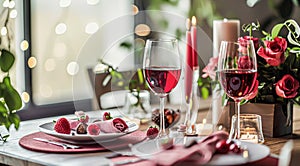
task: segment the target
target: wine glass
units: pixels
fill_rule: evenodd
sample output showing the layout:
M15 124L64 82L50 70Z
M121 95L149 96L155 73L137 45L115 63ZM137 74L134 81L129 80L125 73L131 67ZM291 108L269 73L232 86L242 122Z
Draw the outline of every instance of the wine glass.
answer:
M166 97L177 85L180 78L182 65L181 64L178 47L178 43L176 39L162 40L151 40L147 39L144 53L143 66L143 73L146 80L147 84L152 91L160 98L160 124L158 138L168 137L165 127L164 102Z
M231 127L229 139L241 139L240 130L240 104L241 100L248 96L254 89L255 84L257 77L257 65L256 54L252 40L240 40L237 42L222 41L220 47L218 66L218 74L221 85L228 97L234 100L236 106L235 109L237 119L236 119L235 127L233 124Z

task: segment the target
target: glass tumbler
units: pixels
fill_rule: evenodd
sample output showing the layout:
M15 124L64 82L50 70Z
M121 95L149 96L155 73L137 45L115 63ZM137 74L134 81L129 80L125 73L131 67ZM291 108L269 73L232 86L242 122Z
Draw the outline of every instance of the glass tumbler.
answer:
M256 114L240 114L240 133L241 135L240 140L254 143L258 143L260 144L264 143L264 138L262 129L262 125L261 116ZM232 120L231 129L231 133L230 131L231 135L235 129L237 121L237 119L236 115L233 115ZM232 138L232 136L229 137Z

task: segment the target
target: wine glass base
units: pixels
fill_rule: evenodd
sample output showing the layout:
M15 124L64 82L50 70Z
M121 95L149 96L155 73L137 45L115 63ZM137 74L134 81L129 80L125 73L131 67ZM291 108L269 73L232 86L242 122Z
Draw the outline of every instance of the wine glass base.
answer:
M166 136L162 137L157 137L155 140L158 147L162 149L169 149L173 148L174 143L173 142L173 138L167 137L169 136Z

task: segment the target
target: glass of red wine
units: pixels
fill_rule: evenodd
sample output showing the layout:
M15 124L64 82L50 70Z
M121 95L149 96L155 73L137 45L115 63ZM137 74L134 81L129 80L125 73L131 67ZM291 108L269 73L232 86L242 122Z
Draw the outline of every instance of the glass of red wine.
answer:
M182 66L178 48L178 43L176 39L160 40L152 40L148 39L145 46L143 62L143 73L147 84L151 90L156 95L160 98L160 124L158 138L169 137L166 131L165 126L164 104L166 96L175 88L178 83L179 79L180 79Z
M238 42L234 42L222 41L220 47L218 66L218 72L219 80L221 85L228 97L234 100L236 105L235 109L237 119L235 125L231 126L230 134L229 138L234 139L241 139L240 128L240 102L251 93L254 89L255 84L257 77L257 65L256 54L253 42L250 40L245 41L239 40Z

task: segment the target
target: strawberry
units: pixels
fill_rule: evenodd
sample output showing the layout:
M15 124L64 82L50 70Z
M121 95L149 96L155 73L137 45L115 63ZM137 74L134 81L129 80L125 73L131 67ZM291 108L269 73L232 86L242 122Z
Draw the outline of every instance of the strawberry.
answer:
M56 132L64 134L70 134L71 132L71 127L69 121L65 118L59 118L55 124L54 129Z
M150 126L147 131L147 137L151 139L153 139L157 137L158 135L159 130L155 127Z
M103 116L103 120L108 120L113 119L111 116L109 112L104 112Z

